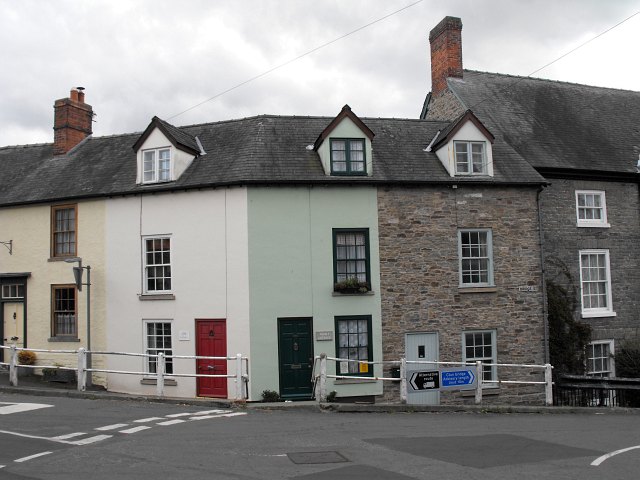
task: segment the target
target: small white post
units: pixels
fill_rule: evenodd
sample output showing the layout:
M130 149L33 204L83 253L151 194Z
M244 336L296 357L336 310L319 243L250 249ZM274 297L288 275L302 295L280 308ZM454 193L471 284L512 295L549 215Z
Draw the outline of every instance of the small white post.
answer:
M86 391L87 375L87 370L86 372L87 364L87 357L85 348L81 347L78 350L78 354L77 387L79 391Z
M236 386L236 400L244 400L243 389L242 366L242 356L239 352L236 356L236 380L235 378Z
M10 348L10 362L9 360L10 371L9 378L11 386L18 386L18 369L17 352L17 348L14 343Z
M545 364L545 402L546 406L552 406L553 404L552 379L552 366L549 364Z
M325 352L320 355L320 389L319 402L326 402L327 398L326 379L327 381L327 356Z
M164 385L165 363L165 356L163 352L159 352L157 358L156 367L157 377L157 381L156 388L158 397L164 397Z
M407 386L407 367L406 358L401 358L400 371L400 395L402 404L407 404L407 393L408 395Z
M477 382L475 396L475 404L478 405L482 403L483 374L482 361L476 361L476 378Z

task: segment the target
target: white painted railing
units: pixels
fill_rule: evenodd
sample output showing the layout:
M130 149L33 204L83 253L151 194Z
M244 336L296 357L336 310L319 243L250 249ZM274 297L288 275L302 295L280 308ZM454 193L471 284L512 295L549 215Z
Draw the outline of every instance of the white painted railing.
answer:
M9 366L9 378L11 386L18 386L18 368L64 370L77 372L77 389L84 392L89 383L88 379L92 373L104 373L126 375L137 375L146 378L156 378L156 393L158 397L164 397L164 390L165 378L170 377L217 378L235 379L235 400L247 400L245 385L248 381L248 358L238 354L234 357L219 357L166 355L161 352L155 355L151 354L124 352L88 351L83 348L76 350L55 350L20 348L15 345L9 346L0 345L1 349L9 352L9 362L0 362L0 365ZM156 373L147 372L92 368L87 368L87 358L90 354L93 358L99 355L112 356L142 357L155 359L156 365ZM166 373L166 359L211 360L234 362L235 367L231 374L210 374ZM27 350L37 353L77 355L77 367L73 367L57 365L20 365L18 361L18 352Z
M327 379L347 379L355 381L368 382L372 380L396 382L400 382L400 401L405 404L407 400L407 365L427 365L437 369L441 366L448 367L464 366L474 368L477 380L475 391L475 403L481 405L484 385L507 385L511 384L526 385L545 385L545 405L549 406L553 405L552 382L552 365L485 363L480 361L471 362L410 361L403 358L396 361L389 361L373 362L330 357L323 353L315 358L312 373L312 380L314 395L318 401L325 402L327 398ZM340 362L348 362L371 365L399 365L400 369L399 378L355 375L333 375L327 373L327 364L330 360L336 364ZM483 366L517 368L544 371L544 381L520 380L483 380Z

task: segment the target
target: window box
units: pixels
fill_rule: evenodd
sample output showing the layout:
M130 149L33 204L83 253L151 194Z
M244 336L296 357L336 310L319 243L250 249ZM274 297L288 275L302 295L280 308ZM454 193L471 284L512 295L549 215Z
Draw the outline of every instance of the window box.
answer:
M342 281L334 284L334 292L344 294L365 294L371 291L371 285L367 282L363 282L354 277L352 277Z

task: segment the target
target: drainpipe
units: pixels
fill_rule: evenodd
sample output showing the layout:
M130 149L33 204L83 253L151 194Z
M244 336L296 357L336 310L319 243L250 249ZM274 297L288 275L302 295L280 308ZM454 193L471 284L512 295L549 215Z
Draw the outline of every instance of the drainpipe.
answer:
M544 252L544 237L542 217L540 201L540 195L546 186L541 186L537 191L536 197L538 221L540 252L540 258L542 273L541 284L542 282L543 308L544 334L544 364L550 363L549 342L548 304L547 300L546 283L546 274Z

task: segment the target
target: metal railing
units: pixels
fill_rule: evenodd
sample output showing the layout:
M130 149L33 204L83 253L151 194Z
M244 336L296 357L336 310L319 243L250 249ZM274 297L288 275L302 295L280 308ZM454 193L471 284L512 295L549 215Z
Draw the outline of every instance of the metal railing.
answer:
M634 378L617 378L586 376L561 375L556 379L554 391L554 405L574 407L617 407L640 408L640 379Z
M238 354L233 357L186 356L178 355L166 355L162 352L155 354L124 352L96 351L88 351L83 348L76 350L56 350L21 348L15 345L9 346L0 345L0 349L9 350L9 362L0 362L0 365L9 366L9 381L11 386L18 386L18 368L70 371L75 372L77 377L77 387L79 391L85 391L88 384L88 378L93 373L102 373L124 375L137 375L146 378L156 378L156 393L159 398L164 396L165 378L170 377L215 378L235 379L235 400L247 400L246 387L249 379L248 374L248 358ZM234 373L224 374L166 373L166 363L168 359L233 361L235 365ZM87 367L87 358L90 354L93 358L98 355L111 356L141 357L155 360L156 373L140 371L119 370ZM37 353L77 355L77 367L58 365L23 365L18 363L18 355L19 351L29 351Z
M477 381L475 391L475 404L482 404L484 385L545 385L545 405L549 406L553 405L553 397L552 366L548 364L543 365L519 364L485 363L481 361L473 362L414 361L405 359L377 362L330 357L323 353L315 358L312 371L313 392L317 400L324 403L327 399L327 379L347 379L355 381L369 382L373 380L395 382L400 382L400 399L402 403L406 403L408 394L407 385L407 365L426 365L436 368L443 367L456 367L460 366L474 368ZM387 377L352 375L335 375L327 373L327 365L329 361L336 362L350 362L362 365L399 365L399 377ZM482 372L485 366L494 367L523 368L530 370L537 370L544 371L544 381L526 380L484 380Z

